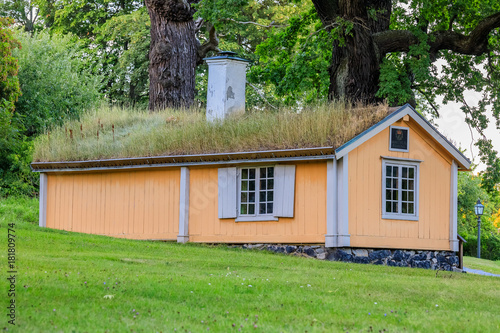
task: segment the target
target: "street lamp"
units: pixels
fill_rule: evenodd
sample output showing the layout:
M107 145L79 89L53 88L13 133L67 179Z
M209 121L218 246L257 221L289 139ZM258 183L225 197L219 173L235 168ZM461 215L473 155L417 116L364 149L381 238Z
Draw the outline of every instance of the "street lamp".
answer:
M479 199L478 200L475 206L474 205L475 213L478 218L478 230L477 249L477 258L480 258L480 250L481 246L480 244L481 228L480 230L481 224L481 215L483 215L484 205L482 205Z

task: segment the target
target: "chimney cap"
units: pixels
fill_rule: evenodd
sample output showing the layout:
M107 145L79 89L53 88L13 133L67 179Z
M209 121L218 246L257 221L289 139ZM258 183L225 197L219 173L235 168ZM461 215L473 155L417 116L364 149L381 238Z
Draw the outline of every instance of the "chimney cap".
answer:
M250 62L249 60L235 56L238 54L236 52L228 51L220 51L217 56L213 57L205 58L202 60L208 60L225 59L229 59L246 62Z

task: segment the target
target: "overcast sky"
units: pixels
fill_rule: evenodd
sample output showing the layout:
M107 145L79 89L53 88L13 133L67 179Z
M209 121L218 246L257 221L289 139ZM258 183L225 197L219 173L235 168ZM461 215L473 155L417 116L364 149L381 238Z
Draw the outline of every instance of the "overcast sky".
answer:
M471 150L472 136L475 142L480 136L474 129L471 136L471 132L465 121L465 117L463 112L460 108L461 104L449 103L446 105L442 105L440 112L440 118L434 121L438 126L440 132L453 142L459 148L466 149L464 154L475 164L479 164L479 165L475 172L484 170L485 166L480 164L477 147L472 144L472 153ZM496 129L492 114L490 111L489 116L490 122L489 127L485 133L488 139L491 139L494 147L496 151L500 152L500 131ZM468 105L476 105L480 95L473 93L465 95Z

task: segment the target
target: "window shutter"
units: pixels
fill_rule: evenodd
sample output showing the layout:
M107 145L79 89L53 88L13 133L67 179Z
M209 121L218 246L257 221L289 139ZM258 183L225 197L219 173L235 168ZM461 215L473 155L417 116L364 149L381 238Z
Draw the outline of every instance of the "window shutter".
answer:
M230 168L218 168L218 218L237 218L237 169L234 167Z
M274 170L275 184L275 191L274 216L281 217L293 217L294 213L294 200L295 178L295 165L276 165Z

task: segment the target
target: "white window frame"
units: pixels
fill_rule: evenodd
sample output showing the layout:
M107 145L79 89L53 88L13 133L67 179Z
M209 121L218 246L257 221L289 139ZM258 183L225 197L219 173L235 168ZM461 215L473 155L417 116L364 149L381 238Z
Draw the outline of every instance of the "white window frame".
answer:
M406 220L415 221L419 221L419 193L420 171L420 161L403 159L392 159L384 158L382 162L382 218L387 219ZM403 166L415 168L414 191L414 214L405 214L401 213L402 199L402 184L401 180L402 174L401 169ZM399 166L398 177L398 213L390 213L386 212L386 165Z
M259 165L257 166L242 166L237 169L237 216L234 222L243 222L266 221L278 221L277 217L273 215L276 209L276 170L275 165ZM256 169L256 176L255 181L256 185L255 190L255 213L251 215L247 214L242 215L240 212L241 206L241 175L242 169ZM274 167L273 174L274 185L273 190L273 213L261 214L258 213L259 209L260 199L260 168L268 168L270 167Z
M408 127L394 126L390 126L389 146L389 150L391 151L404 152L409 152L409 147L410 141L409 143L410 132ZM392 141L392 129L399 129L406 130L407 132L407 149L401 149L393 148L391 147Z

